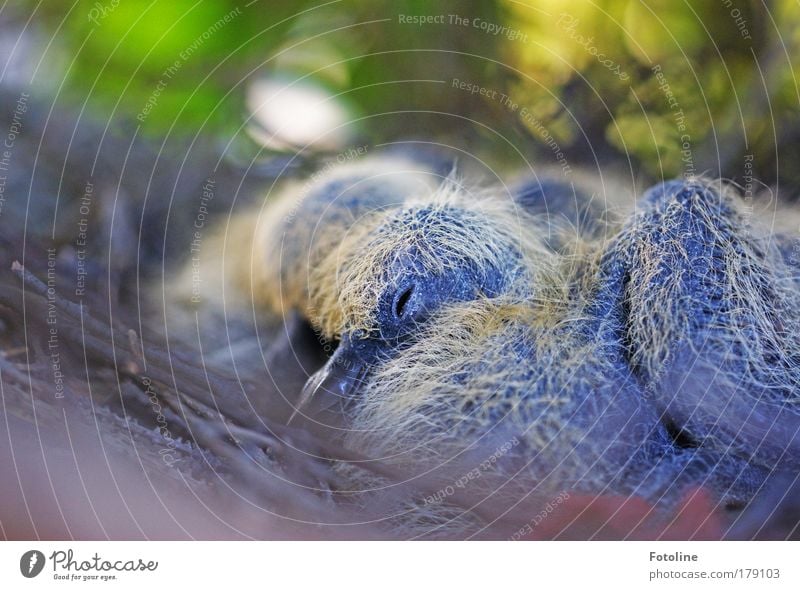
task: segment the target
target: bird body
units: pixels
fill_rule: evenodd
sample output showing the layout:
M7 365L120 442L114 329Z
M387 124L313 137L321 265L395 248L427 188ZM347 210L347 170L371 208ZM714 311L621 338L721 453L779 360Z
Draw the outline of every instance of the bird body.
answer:
M688 487L705 484L722 499L746 502L773 468L798 469L800 417L800 305L795 274L774 242L749 234L732 191L706 181L673 181L652 188L637 204L637 211L620 225L609 221L587 195L556 181L523 183L515 192L469 188L452 175L440 179L427 167L405 161L369 160L321 179L300 201L268 203L256 234L256 249L263 262L256 280L268 306L279 315L296 308L327 338L340 343L327 365L307 384L307 396L327 391L341 397L349 423L342 443L371 457L397 465L427 469L468 453L483 441L517 441L500 463L529 476L532 485L626 494L675 502Z

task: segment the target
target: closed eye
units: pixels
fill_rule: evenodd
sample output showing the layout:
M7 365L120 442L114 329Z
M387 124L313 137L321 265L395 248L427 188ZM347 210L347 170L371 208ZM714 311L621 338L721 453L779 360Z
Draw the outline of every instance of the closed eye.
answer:
M411 285L396 298L395 305L394 313L396 318L402 318L407 304L414 290L414 285Z

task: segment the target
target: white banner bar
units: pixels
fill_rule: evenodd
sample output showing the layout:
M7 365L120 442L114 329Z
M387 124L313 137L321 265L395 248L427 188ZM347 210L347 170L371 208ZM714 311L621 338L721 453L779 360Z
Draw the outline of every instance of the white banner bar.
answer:
M618 589L725 588L771 589L800 588L799 545L795 542L436 542L398 542L0 542L0 588L168 588L216 587L224 590L248 587L279 588L309 588L353 590L360 588L455 588L589 588L606 587Z

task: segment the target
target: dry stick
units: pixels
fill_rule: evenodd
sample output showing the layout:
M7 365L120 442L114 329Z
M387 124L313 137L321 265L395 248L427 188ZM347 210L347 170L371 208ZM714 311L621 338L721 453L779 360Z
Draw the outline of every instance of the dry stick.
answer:
M82 306L56 296L53 300L53 304L77 321L83 318L83 328L87 343L100 359L113 362L108 340L105 334L114 335L115 349L127 355L117 360L118 365L136 367L139 363L141 347L135 346L129 332L121 333L110 324L106 325L95 318ZM199 375L189 363L175 356L169 356L152 347L148 352L150 358L155 357L156 370L160 378L170 381L173 373L199 387L203 388L207 386L205 378ZM12 271L36 293L46 298L48 297L48 288L44 283L16 261L12 265ZM224 380L233 381L214 374L210 375L212 381ZM126 375L135 377L139 376L135 371L125 370ZM159 368L165 366L171 367L171 370Z
M67 313L74 319L78 320L83 313L87 324L91 324L94 328L100 331L104 330L105 326L100 322L84 313L81 305L62 298L55 295L52 299L52 303L61 310ZM24 284L28 286L36 293L49 300L48 287L39 279L17 261L13 261L11 271L20 278Z

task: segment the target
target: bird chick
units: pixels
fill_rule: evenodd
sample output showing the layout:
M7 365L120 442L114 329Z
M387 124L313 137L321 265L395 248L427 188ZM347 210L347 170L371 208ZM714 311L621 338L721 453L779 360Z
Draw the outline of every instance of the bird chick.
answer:
M758 479L741 460L708 452L686 451L675 446L657 408L650 403L628 362L625 306L627 270L620 258L599 249L581 268L546 249L535 231L537 220L519 212L516 217L530 230L524 248L500 248L506 265L501 289L484 293L471 284L468 298L460 291L443 299L438 289L426 290L424 279L416 278L423 299L437 304L425 323L411 325L402 346L382 336L384 321L393 327L394 318L383 318L376 300L372 317L379 327L367 346L393 352L370 358L370 369L350 410L352 426L345 439L347 445L398 464L431 467L469 451L486 440L519 441L503 462L524 473L541 493L567 488L590 492L637 493L653 500L669 496L673 502L689 487L704 479L723 497L740 500L754 491ZM505 207L493 204L494 217L484 212L483 223L466 223L470 209L451 208L445 220L448 228L469 229L458 241L461 255L475 250L471 245L490 239L495 246L504 243L486 225L509 223L509 218L496 213ZM390 264L368 276L378 285L394 285ZM373 238L390 248L407 229L397 227L391 239L376 231ZM444 239L428 252L447 260L451 243ZM492 271L498 258L466 258ZM450 264L424 266L436 277ZM587 288L575 291L574 285L583 281ZM461 268L472 268L460 258Z
M516 292L519 297L541 296L557 300L559 295L549 292L564 282L555 277L555 256L537 236L537 221L510 199L489 198L485 195L467 193L450 177L436 192L407 199L401 207L384 211L379 218L350 228L338 247L329 253L311 273L309 299L318 319L316 323L327 337L340 340L339 347L325 368L310 383L315 389L324 388L346 396L371 367L391 358L414 338L433 316L450 304Z
M352 425L344 440L348 446L398 464L434 463L459 454L487 438L520 440L507 460L537 481L594 492L611 491L657 499L703 482L723 497L746 502L772 467L796 467L800 394L797 358L800 311L795 276L776 247L748 232L732 195L702 182L670 182L648 191L634 216L617 228L603 222L577 223L596 214L587 196L571 191L575 204L563 208L565 187L556 183L525 184L511 195L496 191L469 191L452 176L441 184L419 167L384 184L379 167L368 161L340 178L350 198L340 199L336 182L321 184L297 205L274 203L259 234L267 268L262 286L268 304L278 313L291 306L301 311L325 337L340 341L336 352L306 386L303 399L324 390L344 399ZM550 222L550 202L571 221L563 226Z

